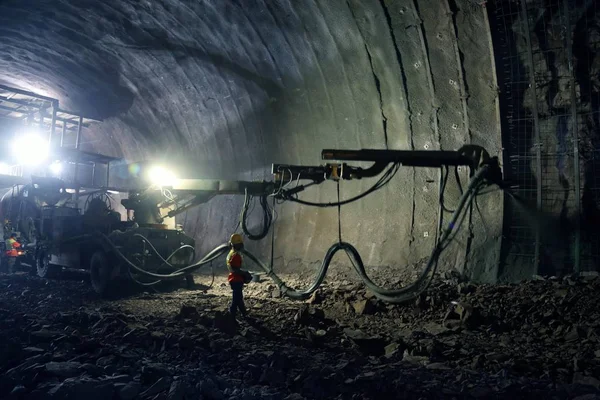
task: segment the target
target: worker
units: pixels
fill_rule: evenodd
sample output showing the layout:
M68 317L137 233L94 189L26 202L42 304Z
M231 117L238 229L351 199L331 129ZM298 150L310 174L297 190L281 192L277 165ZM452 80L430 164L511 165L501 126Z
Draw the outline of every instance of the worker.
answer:
M5 241L6 247L6 251L5 253L7 257L8 273L10 274L14 273L14 268L18 255L18 251L17 249L21 247L21 244L17 241L17 237L16 233L11 233L10 237Z
M243 259L240 252L243 248L243 237L239 234L233 234L230 238L229 245L231 249L227 257L227 265L229 273L228 281L232 290L232 302L229 311L234 318L238 309L245 318L247 315L243 297L243 287L248 278L249 273L242 270L242 265Z

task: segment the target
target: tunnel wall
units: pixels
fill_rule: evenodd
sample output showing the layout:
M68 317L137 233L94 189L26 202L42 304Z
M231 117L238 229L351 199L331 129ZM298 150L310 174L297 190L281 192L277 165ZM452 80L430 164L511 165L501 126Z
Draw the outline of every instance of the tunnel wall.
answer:
M6 39L0 46L1 81L58 98L67 108L105 119L94 131L98 150L123 156L128 160L159 159L191 177L267 179L271 163L317 164L323 148L456 149L467 142L482 145L493 155L500 155L501 146L493 52L485 7L468 0L324 1L133 1L44 1L4 1L0 6L0 32ZM355 244L371 271L380 272L385 281L405 280L414 275L428 257L435 239L439 174L437 170L401 168L394 180L379 192L341 209L342 239ZM276 207L274 269L310 274L338 235L337 209L314 209L288 203ZM496 281L501 232L502 199L496 192L480 198L463 231L443 258L442 269L455 268L478 281ZM180 223L196 238L200 254L225 241L236 228L242 201L241 196L219 197L181 216ZM336 184L327 182L300 195L302 199L327 202L336 200ZM365 180L340 183L342 199L363 191L374 182ZM445 200L450 209L457 202L459 190L451 175ZM248 245L267 261L271 253L270 239ZM336 257L335 262L344 271L346 260ZM461 171L462 185L467 186L467 171Z

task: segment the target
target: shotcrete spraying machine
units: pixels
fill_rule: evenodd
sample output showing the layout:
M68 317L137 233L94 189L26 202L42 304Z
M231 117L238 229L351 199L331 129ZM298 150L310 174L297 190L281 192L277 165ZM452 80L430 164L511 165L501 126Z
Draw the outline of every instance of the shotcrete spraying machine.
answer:
M426 269L418 281L406 288L391 290L379 288L369 279L357 250L350 244L340 241L332 246L326 255L314 283L304 291L296 291L286 286L271 268L250 253L246 253L280 288L283 294L296 299L304 299L311 295L323 281L330 262L337 251L344 250L350 257L359 276L378 298L392 302L401 302L413 297L416 290L427 284L427 274L436 268L438 255L447 247L452 231L461 226L459 217L478 190L485 185L500 184L502 178L497 158L491 158L483 148L476 146L466 146L457 151L345 150L323 150L322 159L330 161L372 162L371 167L364 168L336 162L315 166L272 164L273 181L237 181L194 179L174 179L166 185L152 185L136 190L110 190L106 188L89 192L83 208L72 202L72 193L61 180L49 178L33 178L32 183L13 192L9 200L18 204L19 221L26 221L21 230L27 230L28 246L32 255L32 271L42 277L55 276L63 267L89 269L93 288L100 294L109 293L114 286L113 282L123 278L144 285L152 285L167 279L183 279L193 283L191 272L223 255L228 249L226 244L218 247L195 263L195 240L175 224L175 216L220 195L246 195L240 223L249 239L259 240L266 237L272 222L273 212L268 203L269 197L282 201L293 201L307 206L340 207L376 191L388 183L400 166L437 168L451 166L466 166L471 168L471 183L462 197L448 226L437 241ZM379 180L369 189L353 198L330 203L314 203L299 199L298 194L313 185L317 185L329 180L334 181L372 178L380 175ZM249 200L259 196L264 215L262 233L251 235L246 226ZM126 211L126 219L114 209L110 192L124 195L120 203ZM2 210L7 209L3 198Z

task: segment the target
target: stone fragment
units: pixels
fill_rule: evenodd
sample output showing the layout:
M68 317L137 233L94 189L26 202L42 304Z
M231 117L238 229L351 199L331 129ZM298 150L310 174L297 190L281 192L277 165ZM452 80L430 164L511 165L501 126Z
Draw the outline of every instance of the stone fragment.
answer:
M322 302L323 298L320 290L316 290L307 301L307 303L312 304L319 304Z
M573 383L577 383L579 384L592 386L598 389L600 389L600 380L594 377L590 376L586 376L581 373L575 373L573 377Z
M169 389L169 391L167 397L168 400L182 400L184 399L186 390L184 384L180 381L174 381L171 385Z
M305 398L301 395L298 393L293 393L284 398L284 400L304 400Z
M385 356L389 358L390 357L397 353L400 348L400 344L396 343L392 343L384 347Z
M114 391L113 385L109 383L102 383L95 380L69 378L60 384L53 387L48 393L55 398L60 399L104 400L112 398Z
M45 364L45 368L48 373L59 377L68 378L80 375L81 373L80 368L81 364L77 362L49 362Z
M580 330L577 326L573 326L565 335L564 337L565 341L570 342L574 342L579 340L582 336Z
M188 319L197 320L199 317L199 313L196 307L192 305L188 304L185 304L181 306L179 313L177 317L181 319Z
M361 300L357 301L351 303L352 306L354 311L357 315L361 315L372 314L374 311L374 307L371 301L366 299Z
M220 400L224 398L223 392L219 389L217 385L212 379L208 378L203 381L199 384L199 388L201 392L202 396L209 400Z
M426 369L435 370L447 370L451 369L449 366L443 363L430 363L426 365Z
M154 396L161 392L165 391L169 389L171 385L171 381L169 377L165 377L161 378L157 381L145 391L140 394L141 397L147 397Z
M280 298L282 293L281 292L281 291L278 286L274 287L272 291L271 292L271 297L274 298Z
M141 384L137 382L131 381L123 387L118 391L119 398L122 400L130 400L136 397L140 392L141 388Z
M117 358L113 355L107 355L109 356L104 356L97 359L96 364L99 367L104 367L109 366L115 363L116 359Z
M163 377L170 376L171 372L167 366L161 363L148 363L142 367L141 374L141 382L144 384L149 384L154 382Z
M214 316L213 327L221 331L230 335L234 335L237 331L237 323L235 319L231 314L223 312L217 311Z

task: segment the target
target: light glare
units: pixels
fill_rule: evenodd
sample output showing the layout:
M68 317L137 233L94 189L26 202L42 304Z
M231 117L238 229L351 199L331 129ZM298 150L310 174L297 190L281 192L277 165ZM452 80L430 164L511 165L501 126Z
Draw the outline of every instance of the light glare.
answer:
M159 186L171 186L175 183L176 178L175 174L171 171L161 166L154 166L149 169L148 174L148 178L151 184Z
M62 171L62 165L60 162L56 162L50 165L50 171L55 175L59 175Z
M49 153L49 145L47 140L40 136L35 134L24 134L26 135L16 137L12 144L12 151L18 163L24 165L37 165L46 160Z
M8 164L4 163L0 163L0 174L9 175L11 175L11 168Z

